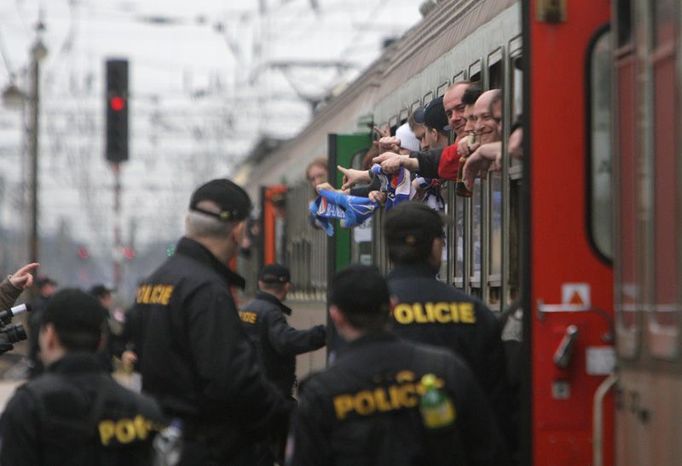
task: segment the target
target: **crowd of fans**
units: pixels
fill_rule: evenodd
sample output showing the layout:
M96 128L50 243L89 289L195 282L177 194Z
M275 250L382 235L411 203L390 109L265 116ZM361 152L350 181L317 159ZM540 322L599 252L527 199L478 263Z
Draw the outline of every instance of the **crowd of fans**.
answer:
M424 202L442 212L445 207L442 192L448 181L454 182L457 194L466 197L471 196L475 178L487 176L488 171L500 171L502 167L503 148L502 139L502 93L500 89L482 91L477 82L461 81L452 84L442 96L413 111L406 122L397 128L392 136L388 128L374 129L380 136L373 144L364 159L362 169L340 166L336 167L343 175L343 183L337 190L330 185L324 159L313 161L306 171L307 178L316 191L340 208L330 211L329 205L311 207L312 219L328 216L344 218L353 213L358 202L352 197L366 197L378 207L390 208L407 199ZM510 157L522 159L522 131L519 119L512 125L507 146ZM331 191L349 196L350 200L340 199L338 195L330 197ZM353 221L345 221L345 226L357 226ZM367 216L359 216L363 221Z

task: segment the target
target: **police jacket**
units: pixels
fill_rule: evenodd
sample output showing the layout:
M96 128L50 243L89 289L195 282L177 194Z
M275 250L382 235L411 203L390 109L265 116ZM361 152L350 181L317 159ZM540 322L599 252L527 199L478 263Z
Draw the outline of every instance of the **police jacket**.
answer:
M399 303L393 308L392 321L394 331L403 338L450 349L467 363L490 400L504 434L513 449L515 442L515 427L511 425L513 402L506 374L506 362L499 323L495 315L480 301L436 279L434 270L426 264L396 266L388 275L389 289Z
M183 238L178 243L175 254L138 287L135 310L140 320L139 332L134 336L141 360L143 390L156 398L167 415L184 419L187 437L195 437L214 447L213 456L218 459L229 458L243 449L249 440L258 438L286 422L291 405L265 378L258 364L256 351L243 330L230 290L230 285L243 286L243 279L217 260L209 250L194 240Z
M319 325L307 330L296 330L288 325L286 316L291 314L291 309L283 304L279 299L270 293L259 291L254 299L247 303L239 313L246 332L259 350L259 355L267 376L280 390L286 396L290 396L295 380L296 355L312 351L324 346L326 334L324 325Z
M23 289L17 288L10 282L9 277L0 282L0 310L4 310L8 309L14 305L14 303L23 291Z
M162 425L163 421L160 409L153 400L127 390L114 381L101 367L95 356L90 353L69 353L61 359L48 367L42 375L19 388L7 405L0 421L0 432L2 439L2 448L0 452L0 464L7 466L67 465L71 466L114 465L150 465L152 450L151 443L155 433Z
M286 465L291 466L379 466L502 465L507 464L505 448L487 400L464 362L448 351L403 340L390 333L364 335L340 350L337 361L324 372L313 376L301 384L299 404L293 423ZM454 408L454 424L444 431L433 431L426 428L420 412L420 378L426 374L434 374L443 384L441 390L450 400Z

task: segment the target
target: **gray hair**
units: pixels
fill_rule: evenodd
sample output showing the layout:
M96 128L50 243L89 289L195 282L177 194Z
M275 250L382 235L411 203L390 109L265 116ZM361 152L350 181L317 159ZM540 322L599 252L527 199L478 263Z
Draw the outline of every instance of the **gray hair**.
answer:
M223 222L211 216L195 211L189 211L186 216L185 225L186 235L191 238L204 237L227 237L232 231L235 225L235 222Z

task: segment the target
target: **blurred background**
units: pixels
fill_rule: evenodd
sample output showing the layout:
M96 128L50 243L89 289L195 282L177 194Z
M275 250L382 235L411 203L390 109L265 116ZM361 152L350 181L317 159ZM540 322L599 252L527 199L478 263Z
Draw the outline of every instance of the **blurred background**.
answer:
M379 56L384 47L420 20L419 3L412 0L241 0L3 0L0 4L0 88L3 93L0 120L0 269L7 274L36 256L41 263L40 275L48 275L62 286L88 287L99 282L118 287L118 301L130 301L136 283L171 253L182 230L182 221L191 190L203 181L218 176L229 176L256 145L280 142L295 135L325 103ZM104 155L106 105L105 62L110 59L128 60L129 159L118 165L120 205L115 206L115 171Z

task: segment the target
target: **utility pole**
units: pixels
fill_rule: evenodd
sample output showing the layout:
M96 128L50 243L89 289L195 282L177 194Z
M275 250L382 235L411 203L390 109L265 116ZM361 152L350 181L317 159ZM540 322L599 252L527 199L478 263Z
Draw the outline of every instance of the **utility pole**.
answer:
M114 195L114 231L113 229L114 239L113 285L115 289L119 289L122 283L123 277L123 265L122 267L123 255L122 251L123 249L121 227L121 163L112 163L110 164L114 177L113 193Z
M30 168L29 172L30 180L30 207L29 262L39 262L39 242L39 141L40 109L40 62L47 54L47 50L42 41L40 36L45 27L40 19L36 27L37 38L31 49L31 65L30 69L31 81L31 89L29 97L31 106L30 121L30 137L29 144Z
M22 125L26 123L24 111L27 103L29 107L29 114L26 138L28 143L28 173L29 215L27 219L28 239L28 254L29 262L38 262L40 249L39 244L39 141L40 119L40 62L47 56L47 49L42 41L41 35L45 28L42 18L42 9L35 27L36 37L30 49L29 80L29 90L28 94L17 87L9 63L5 60L10 77L10 84L2 91L2 99L4 104L11 108L20 108L22 112ZM22 203L26 197L22 194ZM22 167L27 166L22 162Z

